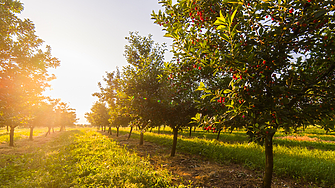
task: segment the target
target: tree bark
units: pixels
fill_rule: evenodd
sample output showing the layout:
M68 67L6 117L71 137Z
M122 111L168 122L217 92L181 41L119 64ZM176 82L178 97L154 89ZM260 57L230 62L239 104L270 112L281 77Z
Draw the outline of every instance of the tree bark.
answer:
M108 132L111 136L112 135L112 131L110 126Z
M221 129L221 127L218 132L217 139L218 140L219 140Z
M158 134L160 134L160 130L161 126L158 126Z
M30 126L30 131L29 140L33 140L33 133L34 127L32 126Z
M131 136L133 128L133 127L132 125L127 139L128 140L129 140Z
M47 136L49 133L50 135L51 127L48 127L48 130L45 136Z
M144 140L143 136L144 138L143 134L143 130L141 130L140 137L140 141L139 145L143 145L143 141Z
M194 128L193 132L197 131L196 130L196 126L194 126Z
M192 130L192 126L190 126L189 135L190 138L191 136Z
M117 127L117 138L119 135L119 127Z
M9 126L7 124L6 128L7 126L7 134L9 131Z
M178 129L179 128L175 127L173 129L173 142L171 152L171 157L174 157L176 152L177 140L178 133Z
M273 171L273 143L272 141L274 133L270 133L266 135L265 142L265 155L266 159L265 170L263 181L263 188L271 188L272 177Z
M9 146L14 146L14 131L15 127L14 126L10 126L10 139Z

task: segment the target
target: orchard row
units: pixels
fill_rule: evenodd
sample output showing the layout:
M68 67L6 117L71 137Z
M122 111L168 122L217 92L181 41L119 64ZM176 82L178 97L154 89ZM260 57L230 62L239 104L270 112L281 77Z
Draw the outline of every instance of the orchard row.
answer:
M152 12L152 19L166 31L165 36L173 39L172 50L174 57L170 62L164 62L165 45L154 44L150 36L142 37L135 33L126 38L130 44L125 47L125 56L129 64L121 70L106 74L105 84L99 84L101 92L93 94L101 99L92 108L92 112L87 114L87 118L93 125L106 126L137 126L141 131L140 144L143 144L143 134L148 127L167 125L171 127L174 133L171 156L174 156L177 142L178 129L183 127L202 126L209 130L215 128L219 134L221 129L227 127L231 130L237 127L246 129L250 139L265 146L266 162L263 187L270 187L273 169L273 153L272 138L279 129L283 129L287 132L302 127L313 125L321 126L328 131L334 131L335 83L334 29L335 25L334 13L335 5L334 1L308 0L297 0L283 1L279 0L261 1L235 0L230 2L218 0L180 0L175 4L167 0L161 2L164 11Z

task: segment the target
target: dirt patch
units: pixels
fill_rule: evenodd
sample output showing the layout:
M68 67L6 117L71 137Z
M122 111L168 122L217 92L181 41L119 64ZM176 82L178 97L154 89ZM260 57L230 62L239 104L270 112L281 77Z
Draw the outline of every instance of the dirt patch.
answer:
M298 141L315 141L313 142L323 141L317 138L313 138L306 136L286 136L284 137L277 137L277 139L284 139Z
M239 188L237 187L250 188L261 187L262 183L263 172L251 170L241 165L230 163L226 161L222 161L222 163L214 162L205 158L200 155L193 155L177 152L176 157L170 157L170 148L149 142L144 142L144 146L139 146L139 140L131 138L127 140L127 135L121 135L118 137L114 134L109 136L111 138L119 143L120 145L125 146L129 149L134 151L138 155L149 159L150 163L157 169L166 169L172 173L176 178L173 180L175 184L183 183L187 186L189 181L193 182L191 187L201 187L205 188L209 187L226 188ZM297 179L285 179L274 176L272 188L287 187L301 188L304 187L318 187L312 184L297 182ZM106 131L100 133L107 135Z

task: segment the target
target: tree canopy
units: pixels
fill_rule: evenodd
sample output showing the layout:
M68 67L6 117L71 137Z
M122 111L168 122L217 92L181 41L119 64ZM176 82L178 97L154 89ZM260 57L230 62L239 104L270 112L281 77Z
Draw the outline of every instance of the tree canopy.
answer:
M283 128L288 131L293 128L317 123L331 114L334 107L335 72L334 53L334 2L313 0L303 1L225 1L213 0L209 1L197 0L192 1L180 0L175 4L170 1L159 1L166 10L151 14L157 23L164 27L167 37L173 38L174 54L184 66L195 64L211 75L218 75L222 74L230 77L231 81L226 85L219 88L206 80L200 84L199 90L203 92L203 98L211 97L210 102L220 102L225 110L217 114L212 114L228 124L244 126L248 129L249 136L254 140L265 144L267 159L267 165L264 181L264 187L270 187L272 172L272 137L279 128Z

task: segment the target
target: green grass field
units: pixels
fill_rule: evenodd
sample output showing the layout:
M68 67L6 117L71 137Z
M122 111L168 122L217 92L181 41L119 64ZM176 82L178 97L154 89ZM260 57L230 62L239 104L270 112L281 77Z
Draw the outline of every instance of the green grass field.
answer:
M1 187L98 187L172 187L171 182L172 176L168 171L162 170L154 170L146 159L141 158L136 155L117 145L117 143L91 129L79 129L77 130L69 130L65 132L59 132L60 135L48 142L39 146L32 152L20 155L14 154L1 155L0 160L0 171Z
M30 133L28 128L23 128L17 127L19 128L15 128L14 133L14 141L24 138L29 138L29 135ZM9 133L5 127L1 127L3 128L0 128L0 143L4 143L4 142L8 143L9 141ZM33 136L38 136L46 133L48 129L48 128L43 127L39 128L41 127L34 129Z
M290 136L307 136L311 138L316 138L321 139L316 141L301 141L286 139L274 139L274 173L281 177L292 177L299 181L314 182L324 187L335 186L335 143L325 141L330 141L335 139L334 134L326 135L319 129L311 127L305 131L293 134ZM221 133L220 140L215 140L216 134L206 132L199 129L196 132L192 133L192 137L188 137L188 131L183 131L178 139L177 152L183 152L202 155L212 160L223 163L227 163L232 162L241 164L255 170L263 170L265 163L264 147L253 143L248 143L248 139L244 131L235 131L232 133L225 132ZM172 146L172 135L171 130L167 129L158 134L156 129L151 132L146 132L144 136L144 140L168 146ZM133 137L139 138L139 133L134 130ZM276 137L282 137L287 135L279 132ZM127 134L127 130L123 130L121 134Z
M166 171L154 170L147 160L139 157L125 148L118 146L117 143L100 134L94 129L76 129L72 128L56 134L61 134L49 142L41 145L26 153L20 155L13 153L0 155L0 177L3 187L79 187L84 186L101 187L105 186L118 187L174 187L171 181L172 175ZM335 134L326 135L319 129L311 127L302 132L291 134L290 138L305 138L301 140L289 139L286 134L279 132L274 140L274 172L277 176L294 178L298 181L313 182L322 187L334 187L335 183ZM227 164L231 162L243 165L253 170L263 170L265 161L264 147L253 143L248 143L248 139L243 129L232 133L222 132L219 141L215 140L216 134L206 132L199 129L189 137L187 130L180 132L177 147L177 152L181 152L202 155L211 160ZM144 134L144 140L171 147L172 143L172 137L171 130L167 129L161 130L161 134L157 134L157 129ZM29 129L21 128L15 131L16 140L28 138ZM8 135L5 129L0 129L0 142L8 142ZM46 133L47 129L41 128L34 131L35 136ZM123 128L119 130L121 134L128 134L129 128ZM134 131L132 137L139 138L139 131ZM113 129L114 134L117 129Z

